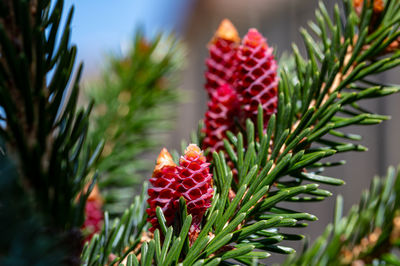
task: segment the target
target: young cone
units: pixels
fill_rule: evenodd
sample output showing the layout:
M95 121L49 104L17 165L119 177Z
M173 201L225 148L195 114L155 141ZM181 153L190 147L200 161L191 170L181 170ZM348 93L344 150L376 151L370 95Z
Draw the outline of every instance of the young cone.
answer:
M149 207L146 211L149 215L148 220L152 225L150 231L154 232L155 228L160 228L156 214L156 208L159 206L162 210L166 220L167 226L173 225L176 216L179 209L179 199L182 195L186 201L188 214L191 214L193 218L190 233L190 238L194 239L199 230L201 221L204 214L211 204L211 199L213 195L212 182L212 176L209 172L209 164L198 146L194 144L190 144L187 148L183 157L181 157L179 167L174 163L171 156L165 148L161 152L157 160L157 164L154 170L153 175L149 182L154 186L148 190L149 197L148 201Z
M155 229L160 228L156 214L156 208L159 206L163 211L168 227L173 223L179 203L179 193L176 192L177 167L167 149L163 148L158 157L156 164L150 183L154 186L148 190L149 199L147 201L150 207L146 210L149 217L147 219L152 225L150 231L154 232Z
M102 209L103 203L99 190L97 185L95 185L87 200L85 207L85 219L84 223L82 227L83 232L86 234L85 241L90 241L94 234L100 231L103 223L104 218Z
M203 141L203 149L210 149L207 157L210 161L212 158L212 153L215 151L220 151L224 146L223 139L226 138L226 132L228 131L236 132L234 118L238 116L239 105L236 92L229 84L225 84L212 93L211 99L208 103L208 109L205 115L204 121L205 127L202 132L205 132L205 137Z
M221 23L213 38L209 44L208 48L209 50L209 57L206 61L207 70L205 74L206 80L205 87L210 98L212 97L212 93L224 84L234 85L234 73L237 67L237 59L236 55L240 40L237 30L228 19L224 19Z
M369 32L370 34L377 30L378 25L383 13L385 9L385 2L382 0L374 0L373 3L367 3L369 4L373 4L373 13L370 21L369 28ZM384 51L383 53L392 53L398 51L400 48L400 36L392 42ZM359 16L361 16L362 10L364 4L364 0L353 0L353 5L356 12Z
M244 38L238 52L238 68L236 73L237 84L236 88L238 92L241 105L244 112L244 119L250 118L255 122L257 118L257 111L259 105L263 106L265 126L267 122L272 114L276 113L278 97L277 99L278 88L277 65L273 55L273 49L268 47L266 40L256 29L250 29L246 36Z
M190 233L190 239L196 238L197 233L200 231L200 224L203 216L206 211L211 205L211 198L213 197L212 176L209 171L209 163L206 162L206 158L198 146L194 144L191 144L186 148L184 156L181 157L180 162L180 166L177 167L178 171L177 179L178 185L177 190L185 199L187 203L187 208L188 214L191 214L193 218Z
M374 15L378 15L383 12L384 8L385 8L385 4L383 0L374 0L373 3L373 11ZM361 14L363 5L364 4L364 0L353 0L353 4L355 9L358 14Z

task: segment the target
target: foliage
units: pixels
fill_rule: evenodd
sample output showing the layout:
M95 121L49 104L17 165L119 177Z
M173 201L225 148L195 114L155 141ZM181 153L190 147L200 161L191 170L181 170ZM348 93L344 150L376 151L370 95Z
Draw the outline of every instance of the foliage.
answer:
M256 265L272 253L293 253L294 249L281 245L282 240L298 241L302 235L285 233L285 227L299 228L307 226L306 221L317 220L314 215L280 207L281 202L310 202L322 200L332 194L318 185L342 185L343 180L323 175L324 168L341 164L333 161L320 161L340 152L365 151L364 147L354 142L362 137L339 131L349 125L370 125L379 123L389 117L372 113L360 107L360 100L389 95L399 91L399 87L368 81L369 76L392 69L400 64L400 50L392 44L400 35L400 0L388 0L380 14L375 13L373 1L363 1L362 11L355 11L352 0L343 0L343 9L335 6L332 19L322 2L316 12L316 23L309 23L314 36L301 29L308 57L301 56L297 47L293 47L294 71L280 65L278 113L265 122L262 107L258 109L257 123L247 120L245 128L237 134L229 133L224 141L224 150L212 153L214 192L211 206L207 211L201 225L201 230L191 244L188 237L192 218L188 213L185 199L180 198L177 224L168 228L162 211L158 206L156 213L160 227L152 234L148 232L146 208L146 182L141 193L119 219L110 220L106 211L103 230L86 243L80 258L84 265L110 264L143 265L229 265L233 263ZM115 63L115 73L124 78L109 76L106 83L117 90L105 90L105 94L114 93L128 108L112 105L110 117L96 117L95 126L100 130L94 140L106 131L116 113L131 114L131 104L140 99L147 111L120 118L116 133L107 139L111 153L96 164L102 146L86 143L91 105L86 110L76 111L81 66L75 80L71 81L76 49L69 44L71 9L63 32L57 35L64 1L56 1L52 7L49 0L29 1L0 1L0 105L4 112L0 117L4 124L0 128L0 134L7 157L0 154L0 209L0 228L9 230L1 241L1 262L5 264L45 262L76 264L82 241L78 228L82 225L85 202L94 183L82 194L90 168L94 165L113 175L122 174L129 158L120 142L133 151L136 138L122 135L134 124L147 135L147 120L154 121L150 111L159 101L153 98L159 95L169 102L171 94L158 89L159 82L174 64L170 61L175 51L167 52L158 63L151 61L156 44L143 47L139 37L135 49L146 49L134 56L144 56L143 61L126 61L139 70L134 75L120 62ZM399 263L391 248L398 245L398 203L399 181L391 169L386 179L375 179L369 193L364 194L359 206L354 208L347 217L341 219L341 203L337 208L335 221L321 238L299 258L292 258L292 262L300 264L319 257L323 262L348 263L358 260L376 263ZM128 80L137 82L137 90L125 92ZM202 136L193 135L193 142L201 146ZM142 77L141 68L150 70L149 77ZM106 99L100 92L98 100L101 109L101 101ZM147 94L146 88L155 86L155 91ZM342 261L337 262L338 254L343 254ZM329 243L324 247L321 242L329 239ZM233 168L237 170L237 179L232 172Z
M285 265L314 265L318 264L329 265L333 264L340 265L349 265L355 262L377 265L400 265L400 260L393 252L394 248L400 248L400 171L390 167L385 178L374 177L369 190L363 193L359 204L352 207L348 215L344 217L342 216L343 208L343 198L338 196L334 219L334 223L328 225L324 233L315 242L312 246L305 246L304 251L299 257L295 258L294 256L286 261Z
M10 230L1 241L1 257L4 264L23 263L23 258L27 259L26 263L33 263L37 260L49 263L55 256L55 261L72 264L78 263L81 249L81 239L80 228L83 222L85 201L90 189L77 200L78 195L87 182L86 176L101 150L101 145L96 145L94 150L85 148L89 114L92 106L77 111L78 84L82 69L80 64L74 79L72 78L77 48L69 43L73 8L69 11L64 28L60 30L61 15L63 8L63 1L56 1L53 6L49 0L40 1L1 1L0 6L0 96L1 121L0 134L5 143L6 157L0 158L3 162L0 169L2 184L2 200L0 205L2 216L0 228ZM10 170L10 160L14 161L16 170Z
M43 221L41 221L40 216L34 214L32 207L20 186L18 180L18 174L14 163L0 151L0 201L2 205L0 215L1 222L0 232L2 237L0 243L0 265L26 265L35 263L60 264L67 253L63 246L59 244L60 239L43 230Z
M143 187L143 191L141 195L135 197L132 205L127 209L125 211L121 217L113 220L110 220L107 210L105 213L104 227L100 235L95 235L91 241L85 244L81 258L83 265L103 265L107 263L113 264L118 261L122 261L134 250L139 250L138 245L141 244L142 232L148 228L146 220L147 216L146 212L147 204L146 199L147 183L145 182Z
M264 131L262 108L259 109L257 126L248 120L244 131L237 135L229 134L225 144L225 150L238 172L238 178L234 179L223 152L213 154L215 192L211 208L207 211L201 232L191 248L187 247L187 232L192 216L185 216L184 203L181 209L181 230L166 228L165 221L160 208L158 212L161 231L155 231L154 239L130 254L127 264L136 265L140 257L142 265L149 265L154 261L158 265L167 265L181 263L185 265L203 265L230 264L232 260L249 265L269 256L271 252L288 254L294 252L292 248L279 245L282 240L300 240L302 235L284 233L284 227L303 227L308 225L302 221L312 221L317 218L313 215L279 207L280 202L306 202L319 201L332 194L328 190L318 188L319 184L336 185L344 184L342 180L322 175L324 167L334 166L341 163L319 161L336 153L351 151L365 151L364 147L353 142L362 137L343 133L339 130L350 125L368 125L380 123L388 117L365 111L359 104L360 100L388 95L399 91L398 87L373 84L365 79L369 76L388 70L400 64L400 52L386 52L386 48L399 36L397 14L392 10L400 10L400 1L389 1L375 33L369 34L368 30L373 10L369 3L365 1L363 13L359 17L353 8L352 1L344 0L344 15L336 5L332 20L322 2L316 13L317 23L311 23L311 28L315 34L314 39L305 29L301 31L308 54L307 60L301 56L297 47L293 46L295 71L289 73L285 67L281 67L278 112L276 116L272 116ZM123 254L115 254L122 263Z
M124 56L111 55L107 60L107 65L99 81L89 83L86 87L86 95L95 101L96 107L91 117L92 121L89 136L95 143L105 139L104 150L95 166L100 172L99 184L105 201L105 208L113 215L123 212L129 204L135 185L141 182L143 173L150 168L152 163L145 158L145 153L160 145L165 138L162 133L167 131L171 125L171 120L174 114L173 107L177 102L178 93L177 88L177 73L182 66L183 46L172 36L160 36L148 42L141 32L138 31Z

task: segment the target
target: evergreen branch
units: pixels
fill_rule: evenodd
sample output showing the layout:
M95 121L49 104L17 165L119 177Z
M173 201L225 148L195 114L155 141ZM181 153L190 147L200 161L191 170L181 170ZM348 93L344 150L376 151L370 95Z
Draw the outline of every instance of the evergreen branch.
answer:
M66 258L71 250L62 245L62 235L54 235L54 232L47 230L43 230L43 223L40 216L35 213L27 197L19 184L19 174L15 164L2 150L3 143L0 137L0 174L1 178L0 187L0 200L1 204L0 219L1 231L2 237L0 243L0 265L36 264L40 263L49 264L60 264L65 263Z
M149 42L140 31L138 30L126 55L122 56L111 55L107 60L108 64L105 69L100 81L90 83L86 87L85 91L89 98L93 98L96 103L89 132L90 137L96 143L105 137L105 147L96 165L101 174L99 182L99 186L105 199L105 209L113 216L122 212L129 204L130 195L135 192L134 187L143 179L142 175L151 165L143 156L159 144L166 137L162 134L171 128L170 122L174 115L171 107L176 104L178 98L177 85L177 74L181 67L184 52L183 45L172 36L159 36Z
M361 14L356 14L351 0L344 0L344 21L336 4L334 11L334 16L331 20L322 2L316 14L317 23L310 24L317 37L313 37L305 30L301 31L308 55L306 59L301 56L296 46L293 47L295 71L289 73L288 68L281 67L277 115L272 115L264 130L263 109L259 106L257 125L249 120L239 134L228 133L224 144L227 152L213 152L213 176L215 188L212 203L206 214L199 234L189 248L185 243L187 239L187 224L191 217L186 218L185 211L180 208L181 219L171 227L167 227L166 220L160 207L156 211L161 232L156 229L154 239L142 244L141 249L129 258L134 263L148 264L152 261L160 265L178 264L189 265L204 265L229 264L228 260L250 265L255 260L268 257L271 252L289 254L295 252L292 248L279 245L284 240L300 240L303 236L284 233L282 228L308 226L302 220L317 220L314 215L280 207L281 201L302 202L319 201L331 195L330 191L319 188L319 184L340 185L345 183L339 179L322 175L324 167L338 166L344 162L319 162L339 152L366 150L363 146L354 144L361 137L343 133L337 130L352 125L368 125L382 122L388 118L366 111L358 104L361 99L376 98L398 92L399 87L363 82L371 75L398 66L398 53L389 49L390 41L398 37L398 17L386 8L374 31L370 30L374 7L365 0ZM345 226L341 227L346 235L352 234L357 221L353 219ZM388 4L397 10L400 6L395 0ZM375 217L384 217L385 206L381 205L381 213ZM395 260L393 256L385 255L387 260ZM335 226L342 223L337 217ZM332 135L341 141L331 140ZM193 137L198 141L202 137ZM360 239L351 239L355 243ZM232 170L237 170L236 176Z
M302 58L294 46L297 75L288 76L283 68L281 72L280 92L276 119L272 117L267 128L267 132L262 132L263 125L258 121L258 138L254 137L254 125L248 120L245 139L240 133L236 137L230 136L230 142L224 142L230 158L238 172L237 180L232 180L232 175L223 155L214 154L214 179L219 192L218 202L212 211L219 211L219 219L214 232L216 237L210 242L210 246L223 239L239 225L245 226L256 217L260 218L264 212L268 211L282 201L304 202L322 200L331 193L325 190L317 190L316 184L302 185L303 177L318 177L320 172L307 172L307 170L315 166L317 162L338 152L355 151L365 151L363 146L350 143L348 136L336 133L335 129L357 124L373 124L382 122L386 117L368 113L353 114L350 118L336 116L345 106L354 104L362 99L381 96L397 92L399 88L387 88L383 86L366 87L356 92L348 92L354 83L372 73L376 73L390 62L390 67L394 67L395 54L387 58L376 59L377 54L371 51L361 52L367 44L366 39L370 16L366 15L359 20L350 1L344 1L348 9L345 22L345 31L338 41L342 42L338 48L327 38L337 36L340 25L336 25L326 16L320 15L326 12L322 2L317 16L320 41L315 41L304 29L302 33L308 53L309 61ZM227 209L230 204L225 204L227 197L227 187L230 183L234 193L240 192L241 202L234 213ZM319 183L342 184L343 182L328 176L312 180ZM322 139L331 132L345 141L339 142ZM264 245L264 250L286 252L287 250ZM286 226L302 226L295 220L282 223ZM324 145L317 148L310 148L314 141ZM281 180L288 175L294 177L290 182ZM366 13L372 13L372 6L366 6ZM228 238L224 244L233 243L233 238ZM258 111L259 117L263 117L261 106ZM300 102L301 106L291 106L296 102ZM317 43L322 43L321 52L319 49ZM265 166L257 168L256 162ZM222 213L232 214L222 218ZM384 38L397 36L393 33ZM311 196L297 196L303 193ZM359 31L360 37L354 38ZM206 257L212 254L205 252ZM242 196L243 189L247 192ZM327 24L333 26L325 28Z
M323 235L317 239L313 245L308 247L301 255L288 258L284 265L316 265L322 263L328 265L333 263L339 265L349 265L356 262L367 264L389 263L391 265L397 265L400 261L392 252L396 249L399 238L399 227L400 187L400 168L396 172L394 168L389 168L388 172L385 178L374 177L369 190L364 192L361 197L359 204L352 207L348 215L342 218L343 201L342 197L338 196L334 220L334 223L328 225Z
M135 197L132 205L123 214L120 219L116 219L111 221L107 212L105 214L104 225L102 231L95 235L90 242L86 243L82 252L81 260L84 265L104 265L108 263L112 265L117 262L121 263L122 262L128 260L128 256L138 254L142 246L142 243L150 240L148 233L144 233L147 226L146 221L147 216L145 211L147 206L145 193L147 190L147 183L144 183L143 187L143 191L141 195ZM160 239L158 239L157 244L160 244ZM167 232L165 240L168 236Z
M88 195L82 192L87 181L86 177L100 152L101 144L96 151L84 148L88 127L88 119L91 107L77 112L76 108L79 89L79 80L82 68L80 66L73 81L72 78L76 54L76 47L70 44L70 32L73 8L70 9L59 43L56 39L63 8L63 1L56 1L51 9L49 0L40 1L6 1L1 3L0 26L0 106L3 111L1 134L5 141L7 156L15 160L18 170L18 183L20 196L18 200L27 202L37 220L35 227L49 233L52 244L57 251L61 246L67 254L67 258L60 258L61 263L78 264L77 254L81 251L81 235L80 231L84 218L85 199ZM7 254L12 250L5 250L2 254ZM52 53L57 46L57 53ZM81 193L81 199L76 200ZM20 230L24 230L22 223ZM68 83L72 84L70 90Z

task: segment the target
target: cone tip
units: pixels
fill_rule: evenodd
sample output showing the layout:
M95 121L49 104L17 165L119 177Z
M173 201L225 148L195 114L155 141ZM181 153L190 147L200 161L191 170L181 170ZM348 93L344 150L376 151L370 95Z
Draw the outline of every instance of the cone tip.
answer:
M103 204L103 200L101 196L99 188L97 184L96 183L92 190L87 199L87 201L95 201L101 205ZM84 189L85 194L89 188L90 184L87 184Z
M243 40L243 43L246 45L255 47L258 46L262 46L266 48L268 47L266 40L266 38L255 28L250 28L245 36Z
M194 153L202 154L202 152L200 148L195 144L189 144L185 150L185 154L186 154L190 152L196 152Z
M222 39L238 43L240 42L240 38L237 31L235 27L230 20L225 18L226 19L223 19L214 35L213 40L212 38L211 43L215 43L217 39Z
M206 160L204 156L203 155L203 151L195 144L189 144L187 148L185 150L184 158L191 160L195 158L200 158L200 159L205 161Z
M153 178L155 174L160 171L166 166L168 166L175 167L176 165L171 155L166 148L163 148L160 153L157 159L156 165L153 172Z

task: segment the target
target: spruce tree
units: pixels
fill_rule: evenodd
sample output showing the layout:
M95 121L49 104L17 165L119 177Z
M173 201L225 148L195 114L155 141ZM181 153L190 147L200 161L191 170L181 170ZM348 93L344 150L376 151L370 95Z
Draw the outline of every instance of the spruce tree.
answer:
M304 238L300 233L287 233L287 227L299 230L317 219L313 214L279 206L284 202L306 203L323 200L333 194L327 188L344 184L343 180L325 175L323 169L343 164L332 159L336 153L367 150L357 143L361 136L343 132L344 128L353 125L375 125L389 118L363 109L360 101L390 95L399 91L399 86L372 81L369 77L396 68L400 63L400 0L374 1L343 0L330 13L322 3L316 11L316 21L310 23L310 31L301 30L307 53L304 57L295 44L287 62L277 63L272 49L257 29L250 29L242 40L232 24L225 20L208 46L210 56L207 60L206 87L210 100L204 122L192 136L190 145L172 155L165 149L159 154L149 186L145 181L141 195L135 196L132 205L119 217L113 218L105 211L103 229L82 247L83 240L80 230L85 217L84 208L96 180L95 169L91 169L101 151L102 141L93 145L86 142L92 104L77 112L78 82L82 67L77 68L76 78L71 81L76 51L69 43L72 8L63 31L59 31L63 2L10 0L0 3L0 105L4 111L1 115L0 188L2 238L1 242L1 264L35 264L134 265L255 265L267 263L271 253L292 254L294 250L286 240L297 241ZM334 222L316 242L288 258L287 265L349 265L355 263L379 265L398 265L400 261L393 252L399 245L399 175L391 167L386 178L375 178L369 190L347 216L342 215L342 199L339 195Z
M1 264L12 265L31 265L36 263L55 264L79 264L82 247L82 237L80 229L84 220L84 209L86 200L94 184L96 173L92 181L88 180L88 173L101 150L101 142L94 150L87 148L88 119L92 105L76 110L79 91L79 81L82 71L82 64L75 69L76 47L70 44L71 24L74 8L70 8L64 27L60 25L64 4L61 0L53 3L49 0L31 1L9 1L0 2L0 105L3 111L0 118L4 123L0 129L0 136L4 143L1 156L1 177L2 183L1 226L3 233L1 243ZM84 192L85 183L91 183L90 187Z
M285 233L285 227L300 228L317 219L314 215L278 206L282 202L307 202L320 201L332 194L328 190L319 188L320 184L337 186L345 183L340 179L323 175L324 168L337 166L344 162L320 160L341 152L366 151L365 147L355 143L361 136L345 133L340 129L353 125L371 125L380 123L389 117L369 112L360 105L361 100L389 95L398 92L399 87L372 82L369 77L400 65L398 46L400 1L365 2L344 0L342 8L335 6L332 19L322 2L316 12L316 22L310 22L311 32L301 29L308 57L301 56L296 44L288 64L280 67L276 112L270 105L274 99L274 78L269 73L275 69L269 46L256 30L250 30L240 45L233 27L224 21L209 45L211 59L207 59L206 88L210 97L209 112L204 129L192 138L193 143L203 147L203 139L214 154L207 156L212 165L214 191L211 204L203 203L208 209L201 221L200 230L193 236L193 223L196 213L189 214L189 207L194 198L187 198L185 193L201 187L189 180L196 177L196 171L189 173L183 171L188 152L178 161L172 162L162 150L151 183L154 188L148 190L153 235L146 230L145 204L143 195L135 199L136 203L112 226L106 217L103 233L86 246L83 260L89 263L96 260L92 255L98 250L103 263L108 257L113 263L171 265L210 265L238 263L248 265L257 265L259 260L269 257L272 252L287 254L295 252L292 248L279 244L284 240L301 240L303 235ZM375 178L371 194L364 194L360 216L350 214L351 220L336 218L334 232L329 244L323 245L331 230L318 242L297 259L292 259L288 264L318 265L330 263L346 265L358 260L368 263L375 261L395 262L395 256L389 253L397 243L398 235L394 233L392 239L387 236L395 227L393 223L398 207L395 199L397 194L397 182L392 169L389 177L381 181ZM361 239L370 237L374 230L385 230L380 239L389 246L383 251L371 252L380 248L381 241L369 241L368 250L356 251ZM218 114L235 107L243 111L232 115L236 125L218 118ZM370 219L375 221L375 217L380 217L374 225L363 220L362 229L356 227L357 219ZM232 82L231 67L237 65L237 81ZM240 107L227 98L233 95L235 90ZM228 130L221 134L214 131L226 125ZM379 202L379 209L373 205L367 206L365 202ZM236 58L229 55L236 48L239 54ZM270 100L257 96L268 92ZM342 238L349 245L341 250ZM101 243L108 243L105 247L101 252ZM255 113L254 102L260 105ZM347 258L338 259L343 253ZM391 204L385 204L389 196ZM131 226L125 228L127 220ZM381 215L387 211L391 215Z

